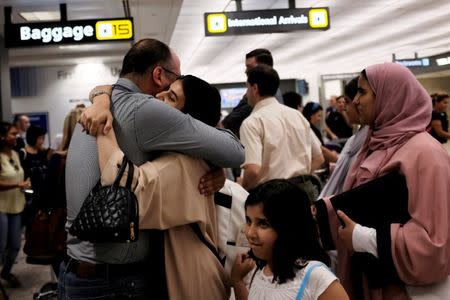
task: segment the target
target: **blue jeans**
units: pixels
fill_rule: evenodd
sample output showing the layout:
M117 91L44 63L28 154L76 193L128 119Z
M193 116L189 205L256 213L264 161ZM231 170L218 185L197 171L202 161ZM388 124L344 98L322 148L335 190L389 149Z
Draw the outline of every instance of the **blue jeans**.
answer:
M19 252L21 244L21 218L20 214L12 214L0 212L0 258L3 263L1 274L5 276L10 274L12 267Z
M94 277L84 278L78 277L74 272L70 271L70 264L74 262L70 258L69 261L61 264L58 283L58 299L63 300L87 300L92 299L100 300L113 299L150 299L150 294L146 292L148 284L144 275L138 271L130 269L126 272L114 272L106 271Z

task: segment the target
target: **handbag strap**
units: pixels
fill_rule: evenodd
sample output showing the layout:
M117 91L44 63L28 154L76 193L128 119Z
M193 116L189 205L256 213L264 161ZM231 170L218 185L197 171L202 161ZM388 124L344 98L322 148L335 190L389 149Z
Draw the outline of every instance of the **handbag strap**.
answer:
M299 291L297 295L296 300L301 300L302 298L307 285L310 279L311 274L314 269L322 265L321 263L318 263L311 266L310 267L306 272L305 276L303 278L302 283L299 289Z
M127 159L125 155L124 155L120 168L116 177L114 181L113 186L117 187L118 186L119 186L120 181L125 171L127 164Z
M211 252L212 252L222 265L223 265L222 259L220 257L217 248L214 246L208 241L206 239L201 231L201 230L198 223L192 223L190 224L193 230L196 234L202 243L208 247Z
M132 190L131 185L132 187L132 183L134 172L134 167L133 163L129 160L127 158L128 168L128 172L126 184L126 188Z

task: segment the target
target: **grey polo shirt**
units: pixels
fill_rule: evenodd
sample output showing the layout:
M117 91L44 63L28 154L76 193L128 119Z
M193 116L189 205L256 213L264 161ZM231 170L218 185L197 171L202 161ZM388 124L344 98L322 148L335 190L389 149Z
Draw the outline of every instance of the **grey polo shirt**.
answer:
M114 128L119 145L127 157L136 164L140 165L149 160L159 151L177 151L203 159L219 167L238 167L244 162L244 152L243 147L236 137L228 131L213 128L169 106L156 98L142 93L134 83L127 79L120 78L113 92L111 110L114 117ZM67 225L68 229L80 209L84 200L100 177L96 140L95 137L89 136L81 131L81 126L77 125L70 144L66 167ZM67 243L67 254L76 259L93 263L109 263L118 264L142 261L147 255L149 246L148 237L144 231L140 235L140 239L135 243L107 243L95 244L81 241L69 235Z

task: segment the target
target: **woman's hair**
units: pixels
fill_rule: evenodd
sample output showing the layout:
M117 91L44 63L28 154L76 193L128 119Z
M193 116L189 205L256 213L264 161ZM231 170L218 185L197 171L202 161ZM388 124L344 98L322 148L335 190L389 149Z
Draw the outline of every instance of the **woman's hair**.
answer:
M281 284L295 277L296 270L301 269L306 266L305 261L310 260L317 260L329 265L330 260L324 249L320 246L318 231L311 212L310 202L306 193L296 185L284 179L275 179L267 182L250 191L249 195L245 203L245 207L261 204L263 205L263 212L272 228L276 231L277 237L273 249L273 280Z
M364 68L361 72L361 74L368 82L368 78L367 73L365 69Z
M1 136L0 143L0 151L3 151L5 146L5 139L7 135L10 130L14 125L10 123L6 122L0 122L0 138Z
M323 108L319 103L315 102L308 102L304 107L302 112L305 118L306 118L309 122L312 116L313 115L319 111L323 110Z
M197 77L190 75L186 75L178 78L181 81L185 98L185 104L182 112L189 114L194 118L201 121L206 124L215 127L220 120L221 110L221 98L218 90L207 82Z
M345 85L344 90L345 95L351 99L349 100L353 100L355 97L357 93L358 89L358 78L360 77L355 77Z
M83 111L83 107L77 107L73 109L66 115L64 122L63 133L63 135L60 150L64 151L68 149L76 124Z
M445 93L436 93L434 99L435 103L439 103L443 101L444 100L449 98L449 95Z
M28 129L26 133L26 142L32 147L36 145L37 141L37 139L41 136L46 136L44 135L48 132L46 130L40 127L33 125L31 125Z
M297 109L302 106L302 96L296 92L292 91L288 92L287 92L282 95L283 99L285 105L294 109Z

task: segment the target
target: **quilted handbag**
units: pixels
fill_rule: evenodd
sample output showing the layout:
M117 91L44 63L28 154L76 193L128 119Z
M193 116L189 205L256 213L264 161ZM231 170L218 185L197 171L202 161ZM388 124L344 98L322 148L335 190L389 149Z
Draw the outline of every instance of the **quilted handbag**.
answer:
M118 173L112 186L101 186L100 180L92 190L84 202L77 216L69 229L69 233L81 240L97 243L113 243L134 242L138 240L138 232L139 216L137 199L131 188L134 170L133 164L124 156ZM127 164L129 167L127 179L125 188L119 185L121 179L125 171Z

